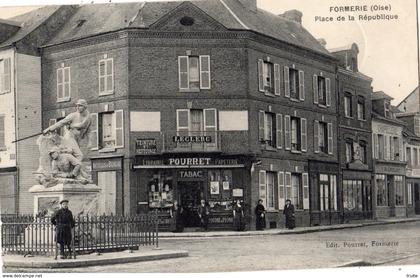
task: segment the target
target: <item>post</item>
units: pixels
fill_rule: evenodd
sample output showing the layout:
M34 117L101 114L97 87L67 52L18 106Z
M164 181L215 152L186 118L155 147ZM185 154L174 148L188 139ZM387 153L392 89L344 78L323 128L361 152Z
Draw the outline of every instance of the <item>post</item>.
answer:
M73 254L73 258L76 259L76 255L74 242L75 236L75 230L74 226L71 230L71 246ZM71 258L71 253L70 256Z
M155 231L156 243L156 249L160 248L159 247L158 236L158 214L156 209L155 212L155 229L156 233Z

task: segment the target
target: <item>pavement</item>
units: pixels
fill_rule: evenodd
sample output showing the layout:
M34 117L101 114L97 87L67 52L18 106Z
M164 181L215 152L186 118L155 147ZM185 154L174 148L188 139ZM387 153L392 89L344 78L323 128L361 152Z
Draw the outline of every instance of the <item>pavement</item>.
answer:
M6 255L2 256L3 263L3 267L17 268L69 268L82 267L106 265L116 264L137 262L157 260L186 257L188 256L188 251L176 250L164 250L156 248L158 249L151 249L131 251L114 252L97 254L98 253L77 256L76 259L59 259L55 260L54 257L37 256L24 258L22 255Z
M304 234L309 233L344 229L365 227L368 226L405 223L411 222L420 221L420 216L415 217L405 218L396 218L373 220L367 220L363 222L358 223L340 224L324 226L302 227L297 227L293 230L285 229L269 229L261 231L244 231L240 232L236 231L218 231L196 232L184 232L180 233L164 232L159 232L159 238L169 238L167 239L176 238L203 238L212 237L243 236L270 235Z

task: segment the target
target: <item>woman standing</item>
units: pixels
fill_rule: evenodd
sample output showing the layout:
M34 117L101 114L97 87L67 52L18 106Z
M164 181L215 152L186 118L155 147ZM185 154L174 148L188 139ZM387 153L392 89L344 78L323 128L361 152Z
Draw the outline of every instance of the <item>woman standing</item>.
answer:
M285 216L286 224L286 228L289 229L294 229L295 227L295 216L294 214L295 210L293 204L291 204L291 200L289 199L287 199L284 208L283 213Z
M265 216L265 208L263 205L263 200L259 198L258 203L255 209L256 221L256 229L258 230L262 230L264 229L266 225Z
M237 231L241 231L245 228L243 226L244 212L243 207L238 199L233 207L233 212L234 226L236 230Z
M177 201L174 201L173 205L170 210L170 215L172 220L171 225L171 231L174 232L182 232L184 228L183 223L182 216L183 210L181 206L179 206Z

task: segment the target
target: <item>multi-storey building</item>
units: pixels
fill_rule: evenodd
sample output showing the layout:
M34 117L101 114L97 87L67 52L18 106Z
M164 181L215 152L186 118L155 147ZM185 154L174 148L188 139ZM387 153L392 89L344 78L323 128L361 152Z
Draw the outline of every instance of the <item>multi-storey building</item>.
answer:
M339 102L338 106L339 124L339 147L340 175L341 193L340 198L342 205L343 221L347 221L363 219L370 219L372 216L372 201L373 197L372 186L372 154L371 150L372 142L372 135L371 126L372 118L371 113L372 107L371 96L372 92L371 85L372 79L358 71L358 46L354 44L342 48L329 50L339 59L338 76L338 90Z
M85 149L91 162L94 180L102 188L104 204L108 213L135 213L157 209L163 212L176 200L184 207L185 225L192 227L199 225L195 212L201 199L207 200L211 207L210 228L230 228L232 224L231 202L238 198L245 201L248 228L255 229L254 209L258 199L262 199L267 209L267 227L281 227L284 221L282 211L286 199L291 199L296 208L297 225L315 225L340 222L340 209L338 177L337 134L336 59L301 26L302 13L291 10L279 16L257 9L255 0L214 0L208 1L108 4L80 6L55 37L43 47L42 81L43 85L43 128L73 111L73 102L79 98L86 98L93 119L89 147Z
M400 112L397 108L391 105L392 98L381 91L372 93L372 127L373 143L374 173L375 175L374 180L375 184L374 193L375 198L374 215L377 218L400 216L406 216L406 205L405 201L406 187L405 177L406 173L406 162L404 157L403 136L404 123L395 117L396 113Z
M41 57L38 47L48 39L59 28L61 23L66 20L73 10L72 6L49 6L9 19L11 20L0 20L0 136L0 213L31 213L33 209L33 201L28 189L35 184L33 172L37 170L38 164L36 136L13 144L14 141L41 132Z

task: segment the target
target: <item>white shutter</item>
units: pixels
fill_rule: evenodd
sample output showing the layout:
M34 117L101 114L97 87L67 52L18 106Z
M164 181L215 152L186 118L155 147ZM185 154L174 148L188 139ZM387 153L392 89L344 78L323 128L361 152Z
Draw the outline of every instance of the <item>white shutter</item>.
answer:
M284 209L285 201L285 189L284 172L278 172L278 198L279 210L283 210Z
M106 60L106 75L107 73L106 80L106 85L105 90L108 92L113 92L114 88L114 73L113 62L113 58L111 58Z
M308 173L304 173L302 174L303 192L303 208L305 209L309 209L309 182Z
M283 118L282 114L277 114L276 117L276 144L278 149L282 149L283 145Z
M281 95L280 74L280 68L279 64L274 64L274 91L275 95Z
M205 109L203 110L204 118L204 125L205 135L207 136L211 136L212 142L210 143L206 143L207 148L208 147L217 147L217 110L213 108L211 109Z
M284 87L285 97L290 98L290 90L289 73L289 67L285 66L284 69Z
M286 199L291 199L292 190L291 185L291 174L290 172L286 172L285 175L285 199L288 200Z
M98 123L98 113L91 113L90 115L91 119L91 123L89 129L89 145L92 150L98 149L99 144Z
M65 69L64 67L64 91L63 96L65 99L69 99L70 98L70 94L71 78L70 67L66 67Z
M189 70L188 72L189 67L188 62L189 64L188 56L179 56L178 58L179 78L179 89L189 89Z
M106 90L106 84L105 86L106 80L106 65L105 60L102 60L98 62L99 81L99 94L103 94Z
M403 143L402 138L398 138L399 146L399 155L400 161L405 161L403 153L404 153Z
M319 97L318 92L318 76L314 74L313 77L313 98L314 104L318 104L319 103L318 98Z
M124 146L124 117L123 110L116 110L115 113L115 140L116 142L115 147L118 148L123 148Z
M259 173L259 198L262 199L264 207L266 207L267 202L266 189L266 171L262 170L260 170Z
M329 154L333 154L333 128L332 123L328 123L327 125L328 141L328 152Z
M328 108L331 104L331 83L329 78L326 78L326 104Z
M59 100L63 99L64 95L64 83L63 68L58 68L56 72L57 80L57 100Z
M177 109L177 128L178 136L181 135L188 135L190 119L190 114L188 109Z
M314 125L314 151L315 153L319 153L320 149L319 151L319 121L315 120Z
M200 88L203 89L210 89L211 87L211 83L210 64L210 56L208 55L202 55L198 58L200 58Z
M307 150L307 120L305 118L301 118L301 148L302 152L306 152Z
M261 142L265 141L265 112L263 111L259 111L259 142Z
M305 99L305 89L304 80L305 82L304 77L304 71L300 70L299 73L299 99L302 101L306 100Z
M264 67L263 61L264 60L260 59L258 61L258 87L260 92L265 92L264 87L264 71L263 67Z
M7 93L11 91L11 60L10 58L6 58L4 61L4 82L4 86L3 88L5 93Z
M291 148L291 122L289 114L284 116L285 124L285 150L290 150Z

